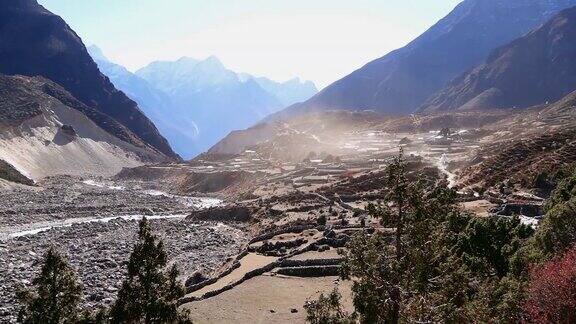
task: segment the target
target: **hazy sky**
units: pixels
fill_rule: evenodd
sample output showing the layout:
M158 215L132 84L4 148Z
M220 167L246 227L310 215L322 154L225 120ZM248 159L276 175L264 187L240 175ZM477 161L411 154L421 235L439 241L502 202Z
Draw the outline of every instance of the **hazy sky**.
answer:
M112 61L135 70L155 60L172 60L185 56L203 58L213 54L219 57L227 67L239 72L246 72L260 76L266 76L281 81L297 76L314 81L319 87L323 87L353 71L368 62L404 45L448 13L460 0L39 0L47 9L62 16L81 37L86 45L97 44Z

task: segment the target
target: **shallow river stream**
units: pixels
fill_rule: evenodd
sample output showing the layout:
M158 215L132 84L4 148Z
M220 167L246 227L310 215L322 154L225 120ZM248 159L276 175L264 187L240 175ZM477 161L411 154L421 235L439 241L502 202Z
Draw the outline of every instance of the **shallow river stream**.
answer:
M131 214L129 215L122 215L103 217L88 217L61 219L57 220L43 221L0 228L0 241L4 241L15 238L32 235L51 230L55 228L70 227L76 224L82 224L102 222L107 222L117 219L121 219L131 221L138 221L145 217L149 219L184 219L189 214L163 214L153 215ZM197 197L179 196L156 190L142 190L143 194L154 196L164 196L172 198L180 202L185 206L200 209L205 209L217 206L222 204L222 200L216 198L206 197ZM107 185L91 180L85 180L84 184L101 188L106 188L112 190L126 190L121 186L113 186Z

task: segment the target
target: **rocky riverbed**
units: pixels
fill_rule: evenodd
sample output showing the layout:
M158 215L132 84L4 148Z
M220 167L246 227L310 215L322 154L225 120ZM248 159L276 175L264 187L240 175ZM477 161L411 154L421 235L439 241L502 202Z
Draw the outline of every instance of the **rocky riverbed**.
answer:
M188 213L196 209L208 207L220 203L217 199L209 197L183 197L156 190L151 184L140 182L114 182L102 179L87 179L65 176L46 178L34 187L20 187L10 190L0 190L0 229L10 226L71 218L82 218L105 217L139 214L147 215Z
M228 258L237 254L249 239L243 225L223 224L212 222L193 222L183 217L192 211L220 202L213 198L180 197L157 191L140 184L122 184L91 180L62 177L47 180L36 188L0 191L0 201L4 201L0 209L0 323L15 322L18 308L15 295L18 290L29 285L38 272L43 255L50 245L54 245L65 254L84 285L84 308L94 308L111 305L125 275L128 257L137 238L137 220L146 214L151 220L152 228L165 242L170 264L175 263L180 267L182 281L197 270L208 274L223 264Z

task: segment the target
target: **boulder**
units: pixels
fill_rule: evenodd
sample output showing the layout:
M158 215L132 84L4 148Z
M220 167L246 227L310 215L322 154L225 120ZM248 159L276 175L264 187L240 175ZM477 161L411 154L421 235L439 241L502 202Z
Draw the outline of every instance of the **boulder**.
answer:
M77 134L73 126L69 125L62 125L61 127L61 131L65 134L69 136L75 137Z
M185 286L188 287L198 284L208 279L202 272L196 271L185 281Z

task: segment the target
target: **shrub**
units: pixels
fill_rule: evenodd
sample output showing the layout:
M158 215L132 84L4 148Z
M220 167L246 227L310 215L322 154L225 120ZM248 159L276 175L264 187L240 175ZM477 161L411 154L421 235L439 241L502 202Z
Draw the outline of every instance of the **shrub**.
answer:
M323 214L321 215L317 218L317 224L321 226L325 226L327 223L327 217Z
M355 323L354 318L342 309L341 304L341 294L335 289L328 295L321 294L317 301L307 301L304 307L307 312L307 322L313 324L342 324Z
M528 290L528 299L525 305L525 309L530 321L537 323L576 323L576 245L562 257L548 262L540 266L533 268L530 273L530 284Z

